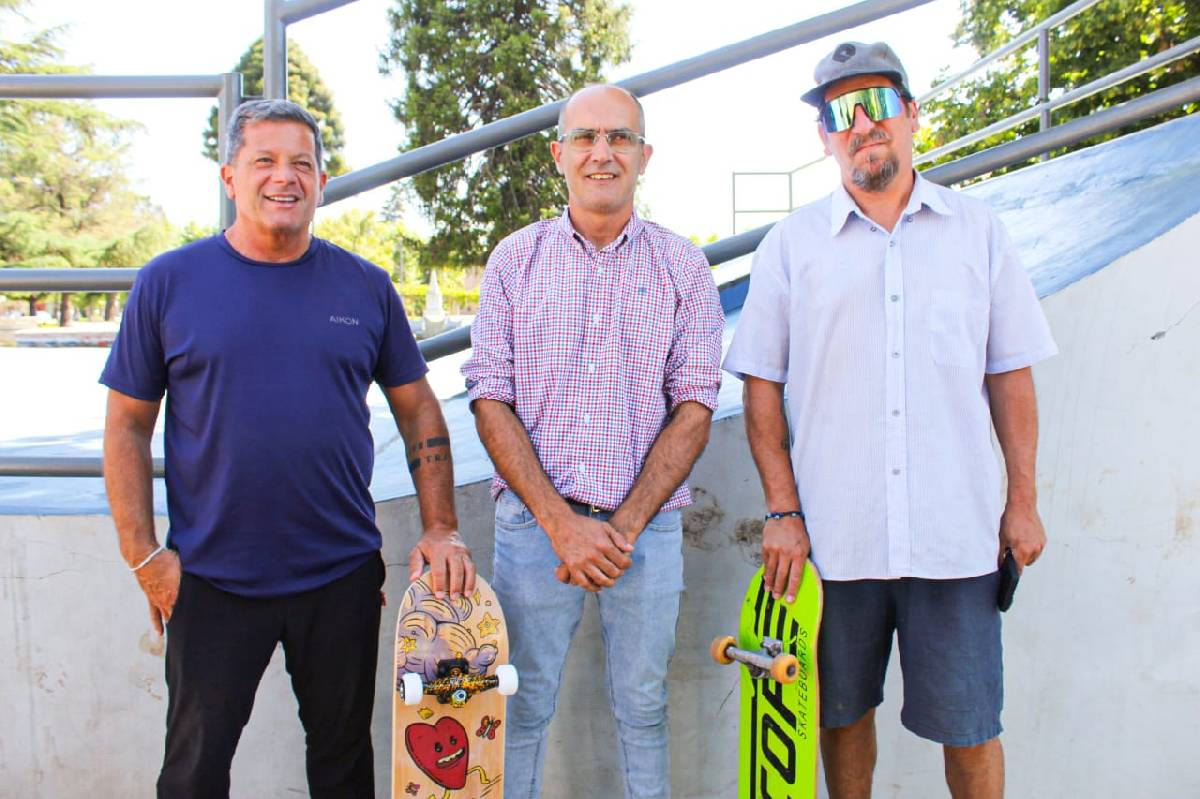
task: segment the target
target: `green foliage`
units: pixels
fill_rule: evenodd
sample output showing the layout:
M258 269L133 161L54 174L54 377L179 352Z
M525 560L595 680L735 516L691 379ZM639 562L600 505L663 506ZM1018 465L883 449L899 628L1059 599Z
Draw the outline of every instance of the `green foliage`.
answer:
M180 239L179 243L181 246L195 241L213 236L219 231L219 227L214 225L202 225L193 221L188 221L180 233Z
M480 291L476 281L475 288L465 288L467 270L451 266L443 266L436 269L445 312L449 314L475 313L479 305ZM419 281L407 282L397 286L406 310L410 316L418 317L424 314L429 285L428 272Z
M316 236L330 241L390 271L397 282L419 277L418 259L424 243L397 221L388 221L377 217L374 212L352 209L338 217L322 220L315 225Z
M565 97L577 88L601 80L606 65L623 63L630 55L628 32L630 7L614 0L539 0L515 3L496 0L396 0L388 15L394 32L380 59L384 74L404 73L406 94L392 103L394 114L408 132L401 149L409 150ZM426 255L431 264L479 265L499 240L514 230L557 212L566 195L549 157L549 136L541 133L414 177L411 188L436 229Z
M86 102L19 101L0 103L0 266L51 267L121 266L140 265L175 240L160 210L132 190L125 168L128 135L136 125L110 116ZM59 73L73 70L59 63L62 53L53 40L57 31L41 31L22 42L0 38L0 73ZM19 6L12 0L0 0L0 23Z
M344 174L348 169L342 154L345 141L344 130L339 112L335 108L331 91L327 88L315 66L294 41L288 41L288 99L299 104L311 113L321 127L322 143L325 153L325 170L332 176ZM261 96L263 80L263 41L260 37L243 55L232 71L243 74L243 94L248 97ZM218 109L215 105L211 110L207 127L204 133L203 155L214 161L219 161L217 128Z
M1071 90L1200 35L1200 0L1107 0L1084 11L1050 33L1051 96ZM976 78L928 102L922 111L925 125L918 138L919 150L935 148L1032 106L1037 102L1037 54L1035 41ZM1071 0L961 0L963 17L955 33L956 45L972 45L981 55L993 52L1042 20L1068 6ZM1057 125L1200 74L1200 56L1195 53L1054 112L1052 122ZM1060 151L1077 149L1197 110L1198 104L1192 104ZM955 158L1038 131L1037 119L950 155Z

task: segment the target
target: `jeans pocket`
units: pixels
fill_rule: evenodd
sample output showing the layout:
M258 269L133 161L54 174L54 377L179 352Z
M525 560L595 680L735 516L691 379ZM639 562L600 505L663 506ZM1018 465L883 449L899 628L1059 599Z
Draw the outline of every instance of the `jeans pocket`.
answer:
M536 519L516 494L509 489L505 489L496 500L495 515L495 522L497 527L503 527L510 530L517 530L533 528L537 525Z
M681 531L681 511L677 510L665 511L657 513L647 524L646 529L661 533L668 533L676 531Z

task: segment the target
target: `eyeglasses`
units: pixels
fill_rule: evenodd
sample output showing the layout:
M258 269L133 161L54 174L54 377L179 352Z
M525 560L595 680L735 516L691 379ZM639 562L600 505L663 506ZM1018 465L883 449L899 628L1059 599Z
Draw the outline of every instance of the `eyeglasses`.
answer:
M900 116L905 110L904 102L897 90L891 87L870 87L849 92L833 98L825 103L821 110L819 118L825 130L830 133L841 132L849 129L853 126L857 107L861 105L869 118L876 122Z
M601 137L605 139L610 150L614 152L623 154L632 152L645 142L645 137L631 130L622 128L606 131L584 128L578 128L566 132L559 136L558 141L573 149L583 151L593 149Z

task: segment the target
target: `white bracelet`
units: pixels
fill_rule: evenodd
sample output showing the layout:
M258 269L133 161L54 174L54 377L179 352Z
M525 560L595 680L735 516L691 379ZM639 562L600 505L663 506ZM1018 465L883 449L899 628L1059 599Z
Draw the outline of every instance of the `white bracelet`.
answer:
M167 549L164 545L159 545L158 547L136 566L130 568L130 572L136 572L141 569L157 556Z

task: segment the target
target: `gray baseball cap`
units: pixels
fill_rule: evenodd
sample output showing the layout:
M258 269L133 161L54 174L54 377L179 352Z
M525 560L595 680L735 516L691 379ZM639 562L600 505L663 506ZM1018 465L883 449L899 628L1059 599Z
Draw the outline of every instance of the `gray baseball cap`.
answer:
M801 99L805 102L819 108L823 107L825 91L832 83L853 76L872 74L882 74L895 80L905 96L911 97L913 92L908 88L906 73L898 57L886 43L880 42L873 43L845 42L840 44L829 54L819 62L814 71L814 77L818 85L804 94Z

